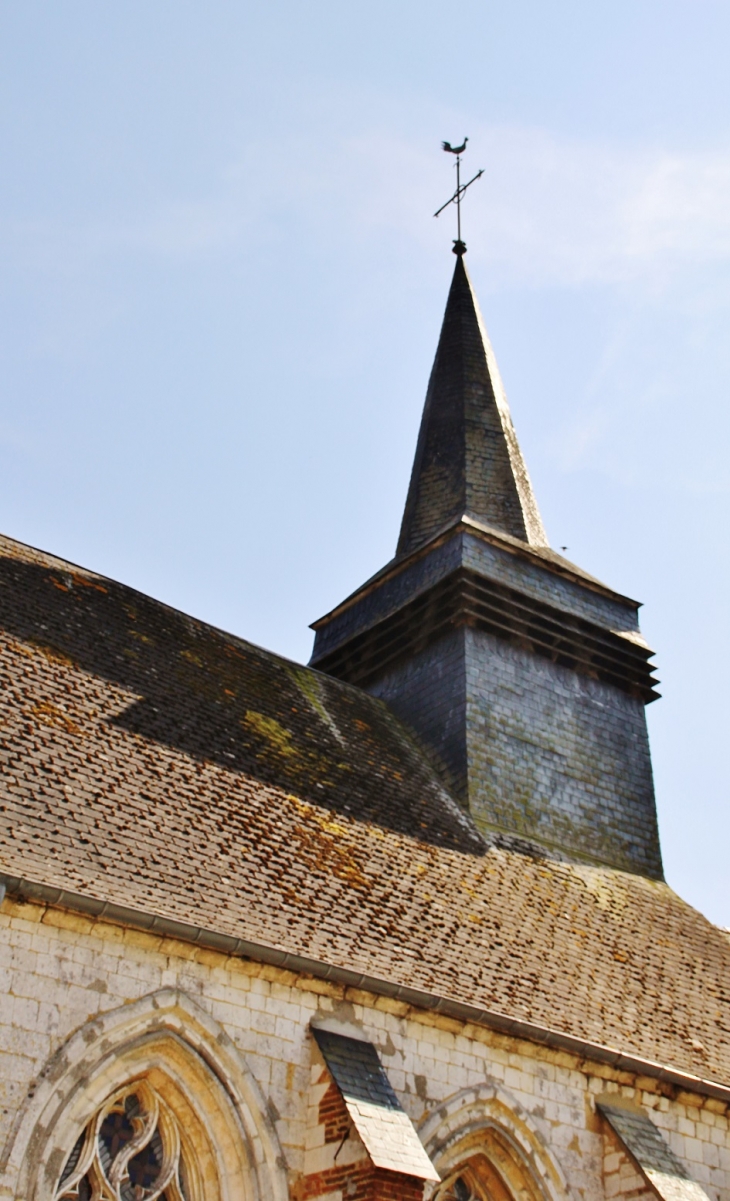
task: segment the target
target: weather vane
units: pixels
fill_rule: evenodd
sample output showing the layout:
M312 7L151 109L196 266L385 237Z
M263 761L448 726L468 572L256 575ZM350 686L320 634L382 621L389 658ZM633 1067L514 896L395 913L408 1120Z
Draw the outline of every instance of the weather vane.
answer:
M463 143L457 147L452 147L448 141L442 141L442 149L446 152L456 155L457 188L454 193L437 211L433 216L437 217L450 205L455 202L457 210L457 238L454 242L453 252L461 257L466 251L466 247L461 238L461 214L460 207L462 197L470 185L482 176L484 172L481 168L475 176L462 186L460 179L460 157L465 151L469 137L464 137Z

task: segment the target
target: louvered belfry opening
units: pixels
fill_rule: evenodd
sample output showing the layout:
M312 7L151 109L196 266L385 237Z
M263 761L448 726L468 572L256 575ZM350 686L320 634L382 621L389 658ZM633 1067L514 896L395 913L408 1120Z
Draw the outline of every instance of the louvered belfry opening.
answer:
M550 549L513 425L496 361L463 260L458 256L426 398L396 556L381 572L313 626L316 633L311 665L380 696L411 730L451 791L469 811L484 837L517 837L551 856L616 867L659 879L663 876L644 706L658 697L651 652L638 629L638 603L614 591Z
M597 625L522 594L517 590L462 567L381 621L356 636L318 661L318 668L338 678L366 688L392 667L434 644L446 631L463 626L484 631L558 664L614 686L648 703L657 698L650 650Z

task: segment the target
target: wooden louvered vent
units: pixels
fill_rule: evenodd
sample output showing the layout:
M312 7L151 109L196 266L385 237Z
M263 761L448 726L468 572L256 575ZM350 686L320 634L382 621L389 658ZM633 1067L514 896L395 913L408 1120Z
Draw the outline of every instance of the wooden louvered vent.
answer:
M319 670L364 688L383 676L400 660L412 657L453 628L466 626L486 632L571 669L614 686L648 703L658 698L651 660L653 652L627 637L546 604L462 567L400 609L313 663Z

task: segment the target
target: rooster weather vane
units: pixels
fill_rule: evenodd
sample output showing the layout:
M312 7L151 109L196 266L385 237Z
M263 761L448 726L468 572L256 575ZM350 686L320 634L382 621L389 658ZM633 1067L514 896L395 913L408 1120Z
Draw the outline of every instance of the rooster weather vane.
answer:
M442 141L442 150L456 156L457 187L454 193L436 212L433 216L438 217L449 205L456 204L457 212L457 238L454 242L453 252L460 257L466 252L466 246L461 238L461 200L469 186L483 175L484 170L480 169L468 182L462 185L460 181L460 164L461 156L465 151L469 139L465 136L460 146L454 147L447 141Z

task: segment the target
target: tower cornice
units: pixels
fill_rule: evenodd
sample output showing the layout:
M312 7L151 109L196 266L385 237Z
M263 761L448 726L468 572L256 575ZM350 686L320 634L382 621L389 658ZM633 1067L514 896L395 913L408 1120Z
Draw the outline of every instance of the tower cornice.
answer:
M435 533L429 542L406 555L396 556L339 604L311 624L309 628L317 631L386 582L431 553L459 533L468 533L509 553L533 562L563 578L617 603L639 609L643 604L613 589L548 547L536 547L486 525L465 514Z

